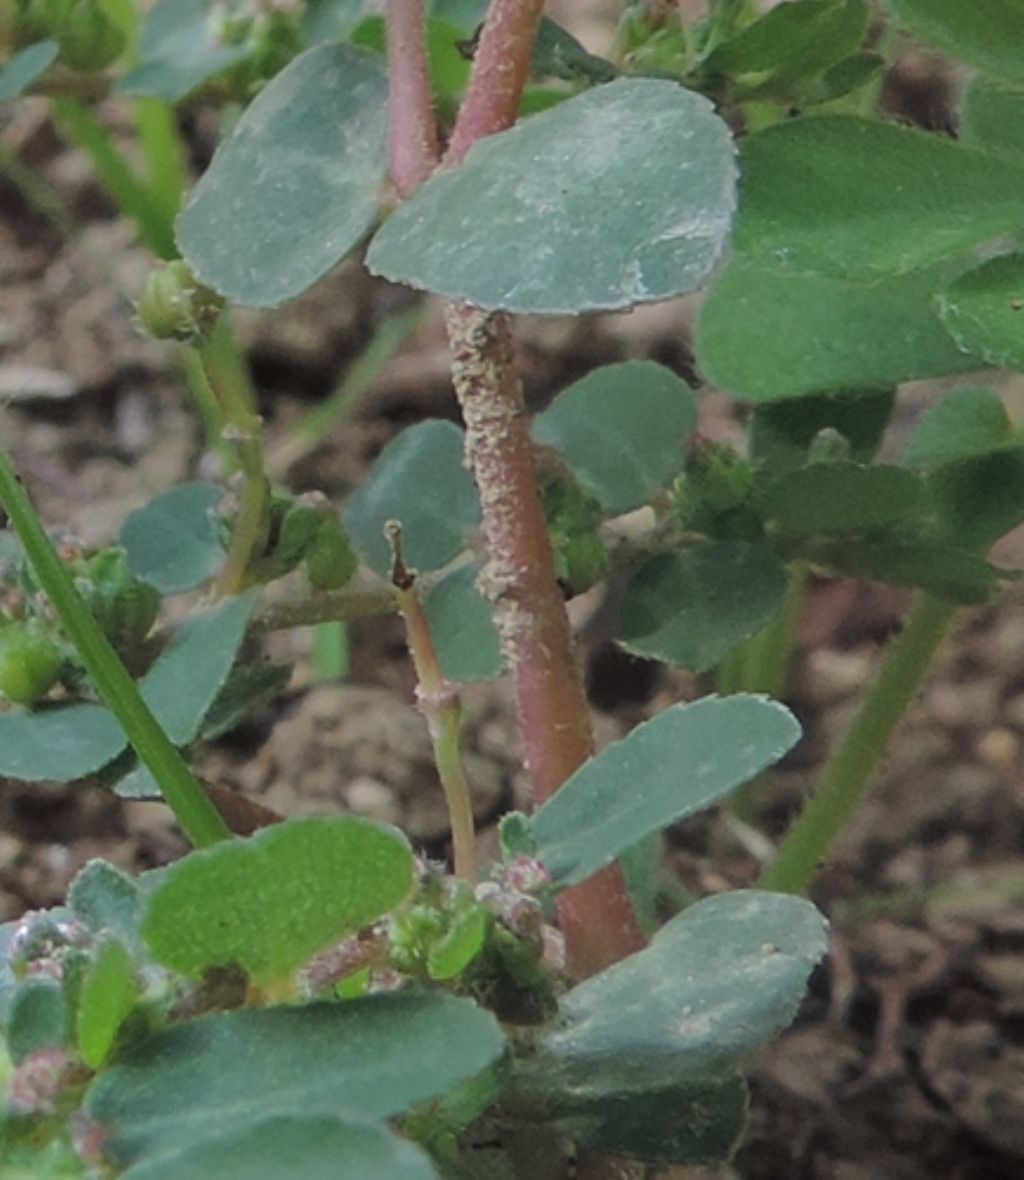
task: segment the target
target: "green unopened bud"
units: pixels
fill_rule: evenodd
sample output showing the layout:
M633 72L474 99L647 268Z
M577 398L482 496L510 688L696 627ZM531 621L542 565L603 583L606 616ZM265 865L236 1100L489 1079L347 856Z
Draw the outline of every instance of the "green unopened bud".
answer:
M755 472L752 464L728 446L696 435L689 445L685 465L685 476L676 483L677 503L681 523L688 529L726 540L756 540L764 532L761 520L751 503Z
M59 678L64 661L59 649L40 624L34 621L24 622L6 623L0 630L0 694L13 703L30 706L46 694Z
M125 48L126 42L125 34L106 12L100 0L79 0L52 31L58 42L60 60L71 69L82 72L102 70L118 58Z
M358 564L358 559L337 514L332 510L330 516L323 519L313 547L305 561L306 574L314 587L324 590L335 590L345 585L355 574Z
M77 0L27 0L19 0L13 7L17 9L14 24L15 46L20 48L44 39L57 35Z
M195 344L212 327L223 305L222 298L198 281L184 261L176 260L150 272L137 306L138 321L142 328L157 339L172 339Z

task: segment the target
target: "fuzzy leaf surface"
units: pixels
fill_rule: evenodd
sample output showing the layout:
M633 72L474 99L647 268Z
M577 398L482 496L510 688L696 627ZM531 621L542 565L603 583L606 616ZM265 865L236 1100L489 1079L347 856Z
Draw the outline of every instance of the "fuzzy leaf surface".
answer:
M108 932L134 951L142 950L138 929L142 903L139 886L135 880L110 863L97 858L90 861L78 872L68 889L67 903L72 912L95 933Z
M697 425L696 403L687 384L666 368L653 362L631 361L598 368L559 394L552 404L534 420L532 431L537 441L557 449L578 478L596 495L610 515L622 514L645 503L651 495L681 471L683 464L683 444Z
M178 245L200 280L242 306L273 307L309 288L359 243L376 218L378 194L386 173L387 85L386 70L378 55L345 43L325 43L302 53L274 78L247 109L197 185L177 224Z
M786 707L762 697L744 696L712 697L667 709L588 761L533 815L532 828L538 858L548 866L556 883L562 887L578 883L613 861L620 853L645 837L711 805L779 759L799 739L801 729Z
M735 174L731 136L706 99L671 82L632 78L593 88L476 144L461 167L438 173L392 215L371 244L367 265L382 276L486 307L519 312L552 313L622 308L698 288L719 259L733 218Z

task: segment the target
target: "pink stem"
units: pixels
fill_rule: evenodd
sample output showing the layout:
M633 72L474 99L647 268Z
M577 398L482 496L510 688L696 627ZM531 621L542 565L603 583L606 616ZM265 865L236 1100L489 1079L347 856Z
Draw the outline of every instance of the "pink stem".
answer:
M399 196L405 199L430 177L439 160L437 125L432 96L425 35L425 0L387 0L387 37L390 78L389 95L389 153L391 177Z

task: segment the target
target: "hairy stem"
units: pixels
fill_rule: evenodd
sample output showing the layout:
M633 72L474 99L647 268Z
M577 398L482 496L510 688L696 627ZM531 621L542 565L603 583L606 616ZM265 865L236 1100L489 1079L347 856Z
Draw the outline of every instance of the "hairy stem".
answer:
M315 590L305 597L268 604L260 608L253 617L249 630L254 635L335 621L349 621L397 613L398 608L393 592L388 590L358 589L346 589L329 592Z
M788 892L802 892L808 887L837 835L844 827L870 786L872 775L885 754L889 738L915 694L937 648L947 632L956 607L922 593L903 633L894 643L849 732L826 767L820 787L786 836L772 865L765 870L758 886Z
M399 197L406 198L428 179L439 161L437 125L432 96L425 36L426 17L424 0L387 0L387 38L390 79L389 106L389 158L391 178Z

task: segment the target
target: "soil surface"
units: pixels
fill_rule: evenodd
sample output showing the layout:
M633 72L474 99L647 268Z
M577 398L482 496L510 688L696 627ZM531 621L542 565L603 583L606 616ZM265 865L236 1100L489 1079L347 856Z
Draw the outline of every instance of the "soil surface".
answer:
M1024 620L1022 592L1010 589L993 608L964 613L898 736L874 792L824 869L813 896L833 921L832 955L816 975L800 1021L753 1064L751 1133L733 1169L751 1180L911 1180L927 1177L1009 1180L1024 1174ZM77 153L63 143L40 102L4 107L1 141L41 186L33 198L0 176L0 388L3 434L47 522L89 542L108 540L127 513L174 483L211 469L171 351L145 340L133 327L131 302L149 265ZM397 626L377 622L352 628L352 675L347 683L314 683L306 633L273 637L266 650L298 666L280 701L202 755L202 772L288 815L345 809L400 823L429 852L445 853L446 824L423 721L411 706L412 680ZM160 805L122 803L96 784L26 786L0 781L0 918L57 902L80 865L98 855L136 871L182 853L182 839ZM907 596L872 585L821 581L812 588L788 700L805 726L807 738L761 792L761 827L771 838L798 808L906 612ZM332 390L382 317L406 299L347 265L278 316L240 316L274 450L297 419ZM337 500L359 481L383 443L404 425L427 416L456 417L438 308L429 304L421 326L344 426L278 473L297 489L318 488ZM518 329L528 397L538 407L581 372L613 360L646 356L690 375L689 332L695 305L684 299L625 316L523 321ZM700 687L689 677L628 658L603 641L598 603L577 607L599 731L605 740ZM467 760L486 851L494 818L523 797L523 776L506 688L500 684L468 691ZM700 894L749 883L756 876L766 837L723 814L701 818L670 833L666 854L681 883ZM702 429L719 438L741 435L741 413L717 394L702 397ZM1011 542L1000 557L1019 568L1024 546ZM910 411L928 391L913 390L906 400Z

